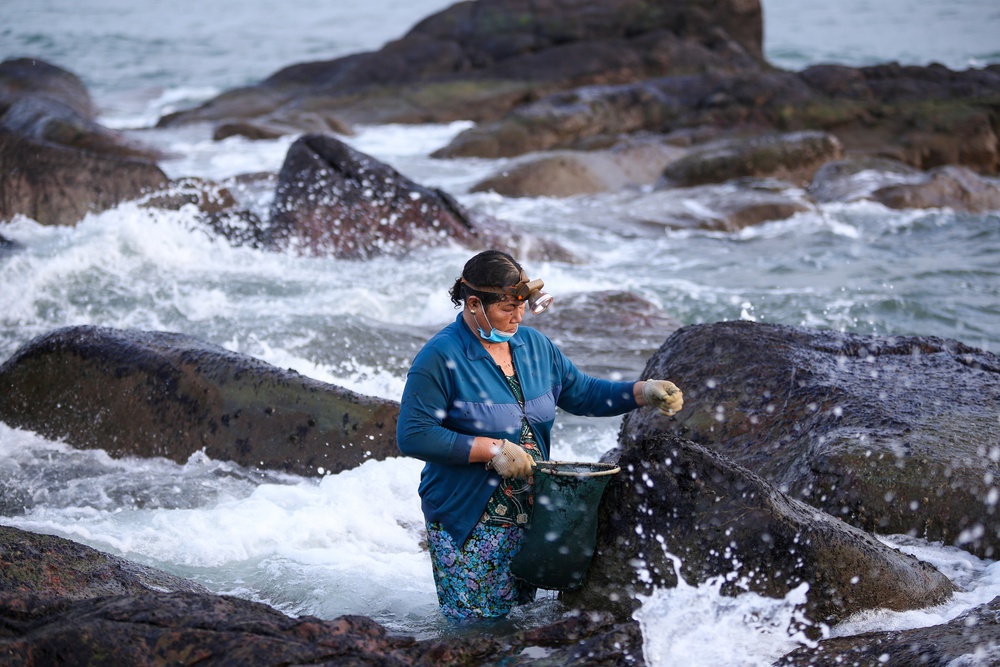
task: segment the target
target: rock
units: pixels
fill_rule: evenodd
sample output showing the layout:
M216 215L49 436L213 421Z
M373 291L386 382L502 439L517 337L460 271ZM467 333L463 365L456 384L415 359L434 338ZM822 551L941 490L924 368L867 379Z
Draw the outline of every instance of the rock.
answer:
M0 101L8 102L24 96L38 96L58 103L68 108L81 117L89 119L94 118L96 111L86 86L75 74L41 60L33 58L17 58L0 61Z
M0 170L5 176L0 182L0 220L9 220L19 213L45 225L75 225L87 214L106 210L124 201L140 197L143 193L162 187L169 179L155 164L141 160L112 157L51 144L38 144L0 129Z
M0 62L0 173L6 175L0 181L0 220L9 220L20 213L42 224L73 225L89 212L102 211L166 183L168 178L155 164L159 153L97 123L93 118L94 108L85 87L74 74L32 58Z
M647 225L672 229L700 229L712 231L731 232L770 221L786 219L798 213L812 210L813 206L789 191L789 184L747 181L747 182L732 181L723 185L714 185L665 189L638 195L619 210L622 218Z
M22 248L21 244L20 244L5 237L0 234L0 253L9 252Z
M883 186L872 193L872 198L891 208L897 209L948 208L958 211L978 213L1000 210L1000 183L988 181L967 168L950 166L930 170L921 182L913 182Z
M854 69L819 66L799 73L748 69L735 73L712 71L700 74L676 75L616 85L589 86L551 95L516 108L500 119L482 123L457 135L449 144L433 154L438 157L511 157L533 151L557 149L578 144L590 137L641 132L675 132L685 129L712 127L745 135L810 131L826 132L838 138L846 155L891 157L923 170L947 164L963 165L985 175L1000 172L1000 141L990 119L1000 103L1000 68L955 72L939 66L909 67L890 65Z
M690 1L651 5L640 0L588 0L569 3L552 0L528 3L523 0L480 0L474 3L459 3L419 22L408 34L375 52L356 54L334 60L293 65L274 74L256 86L229 91L198 108L164 117L159 123L164 126L203 121L225 123L254 119L300 127L302 112L338 117L347 123L444 122L462 119L491 120L529 99L559 90L587 84L619 83L678 73L714 70L731 71L765 66L762 51L762 12L758 0Z
M953 340L912 336L871 336L748 322L720 322L681 328L670 336L648 363L642 377L668 377L684 390L685 408L670 420L651 411L634 411L625 417L621 434L622 443L637 442L661 433L676 434L717 450L791 495L865 530L884 534L903 533L956 545L987 559L1000 554L1000 526L996 512L1000 474L1000 427L995 410L1000 398L1000 357Z
M636 605L635 594L651 594L654 587L671 587L677 585L677 573L668 553L680 559L680 574L689 585L697 585L716 577L727 578L721 592L733 595L748 590L779 599L805 582L809 586L805 611L811 622L833 624L861 610L881 608L908 610L939 604L955 591L954 585L932 566L888 547L870 535L781 492L756 475L707 448L675 436L658 436L639 440L622 439L617 463L623 470L608 483L599 511L600 522L596 553L581 591L562 595L569 604L582 603L585 608L598 608L602 600L614 602L616 613L631 612Z
M1000 642L1000 596L957 617L946 624L899 631L874 632L823 640L814 648L801 648L785 656L775 663L776 667L839 667L845 665L900 667L910 667L914 665L967 667L997 665Z
M395 442L396 403L360 395L181 334L120 330L84 326L59 329L28 342L0 367L0 419L14 427L27 429L78 447L103 449L113 456L165 457L181 463L200 450L213 459L232 461L247 467L313 476L322 470L334 473L357 466L365 461L399 455Z
M263 248L265 244L265 225L252 209L241 206L230 187L198 178L188 177L170 181L164 189L150 193L138 200L141 207L171 210L179 210L185 206L194 206L197 210L197 222L214 237L225 238L231 245Z
M414 249L458 243L471 249L499 248L534 259L558 259L571 261L574 256L554 242L530 238L515 231L501 221L483 216L475 218L444 191L420 186L390 167L328 135L304 135L290 147L279 176L269 225L266 231L267 243L278 250L290 249L307 254L326 255L349 259L363 259L385 254L404 254Z
M559 197L615 191L654 184L667 164L683 155L685 150L659 141L645 141L616 146L610 150L594 151L556 151L546 154L533 156L506 167L502 172L483 180L472 187L471 192L495 192L507 197L537 197L542 196Z
M807 131L785 134L772 134L743 139L727 139L694 149L690 154L666 165L660 187L680 187L724 182L733 179L752 177L756 178L771 177L789 181L797 185L805 186L824 163L841 158L843 151L841 144L834 136L824 132Z
M820 203L847 202L870 198L872 193L884 186L915 182L923 178L922 172L897 160L877 157L864 157L830 161L817 170L806 190L813 200Z
M208 593L203 587L185 579L105 553L60 537L26 532L10 526L0 526L0 599L6 600L7 604L0 603L0 607L5 607L19 596L26 601L79 600L119 595L133 595L165 591ZM0 664L4 654L0 648Z
M226 664L252 665L301 664L452 665L508 664L519 656L518 664L592 666L642 664L642 637L636 622L617 624L606 614L583 612L566 614L554 622L522 630L498 627L494 636L463 633L422 641L389 632L369 617L343 616L328 621L309 616L293 618L260 603L214 594L189 581L112 556L59 537L31 533L0 525L0 665L103 664L127 665ZM545 658L525 662L528 649Z

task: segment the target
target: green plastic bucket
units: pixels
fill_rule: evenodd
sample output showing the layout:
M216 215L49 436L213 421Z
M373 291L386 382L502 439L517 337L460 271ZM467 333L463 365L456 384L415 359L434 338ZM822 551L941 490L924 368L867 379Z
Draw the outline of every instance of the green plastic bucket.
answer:
M515 576L537 587L552 590L572 590L581 587L596 547L598 508L607 483L620 469L615 464L542 461L537 464L534 474L534 504L521 549L511 562L511 571Z

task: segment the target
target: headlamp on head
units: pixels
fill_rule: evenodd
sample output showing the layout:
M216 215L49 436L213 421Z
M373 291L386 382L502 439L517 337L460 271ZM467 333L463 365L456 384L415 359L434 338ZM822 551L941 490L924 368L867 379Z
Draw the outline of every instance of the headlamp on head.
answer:
M529 280L523 270L520 274L520 280L516 285L505 287L480 287L472 284L462 277L461 282L473 290L483 292L501 294L512 297L515 301L527 302L529 310L534 314L539 314L548 308L554 300L552 296L542 290L544 283L541 279Z

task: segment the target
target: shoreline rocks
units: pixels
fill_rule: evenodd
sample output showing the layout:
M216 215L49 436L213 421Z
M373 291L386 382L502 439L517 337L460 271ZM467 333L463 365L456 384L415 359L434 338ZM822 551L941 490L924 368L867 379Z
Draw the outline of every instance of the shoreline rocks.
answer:
M181 334L120 330L80 325L57 330L30 341L0 366L0 419L12 426L32 430L50 438L63 439L74 447L106 449L112 456L161 456L183 464L194 452L203 451L211 458L232 461L250 468L284 471L306 476L339 472L369 460L398 456L394 433L399 404L388 400L366 397Z

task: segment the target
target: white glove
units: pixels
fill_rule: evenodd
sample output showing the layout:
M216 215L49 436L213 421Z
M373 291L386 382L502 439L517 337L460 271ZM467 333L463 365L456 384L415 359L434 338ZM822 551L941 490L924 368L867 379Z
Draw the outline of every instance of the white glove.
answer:
M648 405L654 407L667 416L672 416L683 407L683 395L680 389L670 381L660 380L646 380L642 388L642 394Z
M508 440L503 440L492 448L493 457L487 464L487 468L492 468L504 478L528 478L533 474L534 460L528 452L518 445Z

